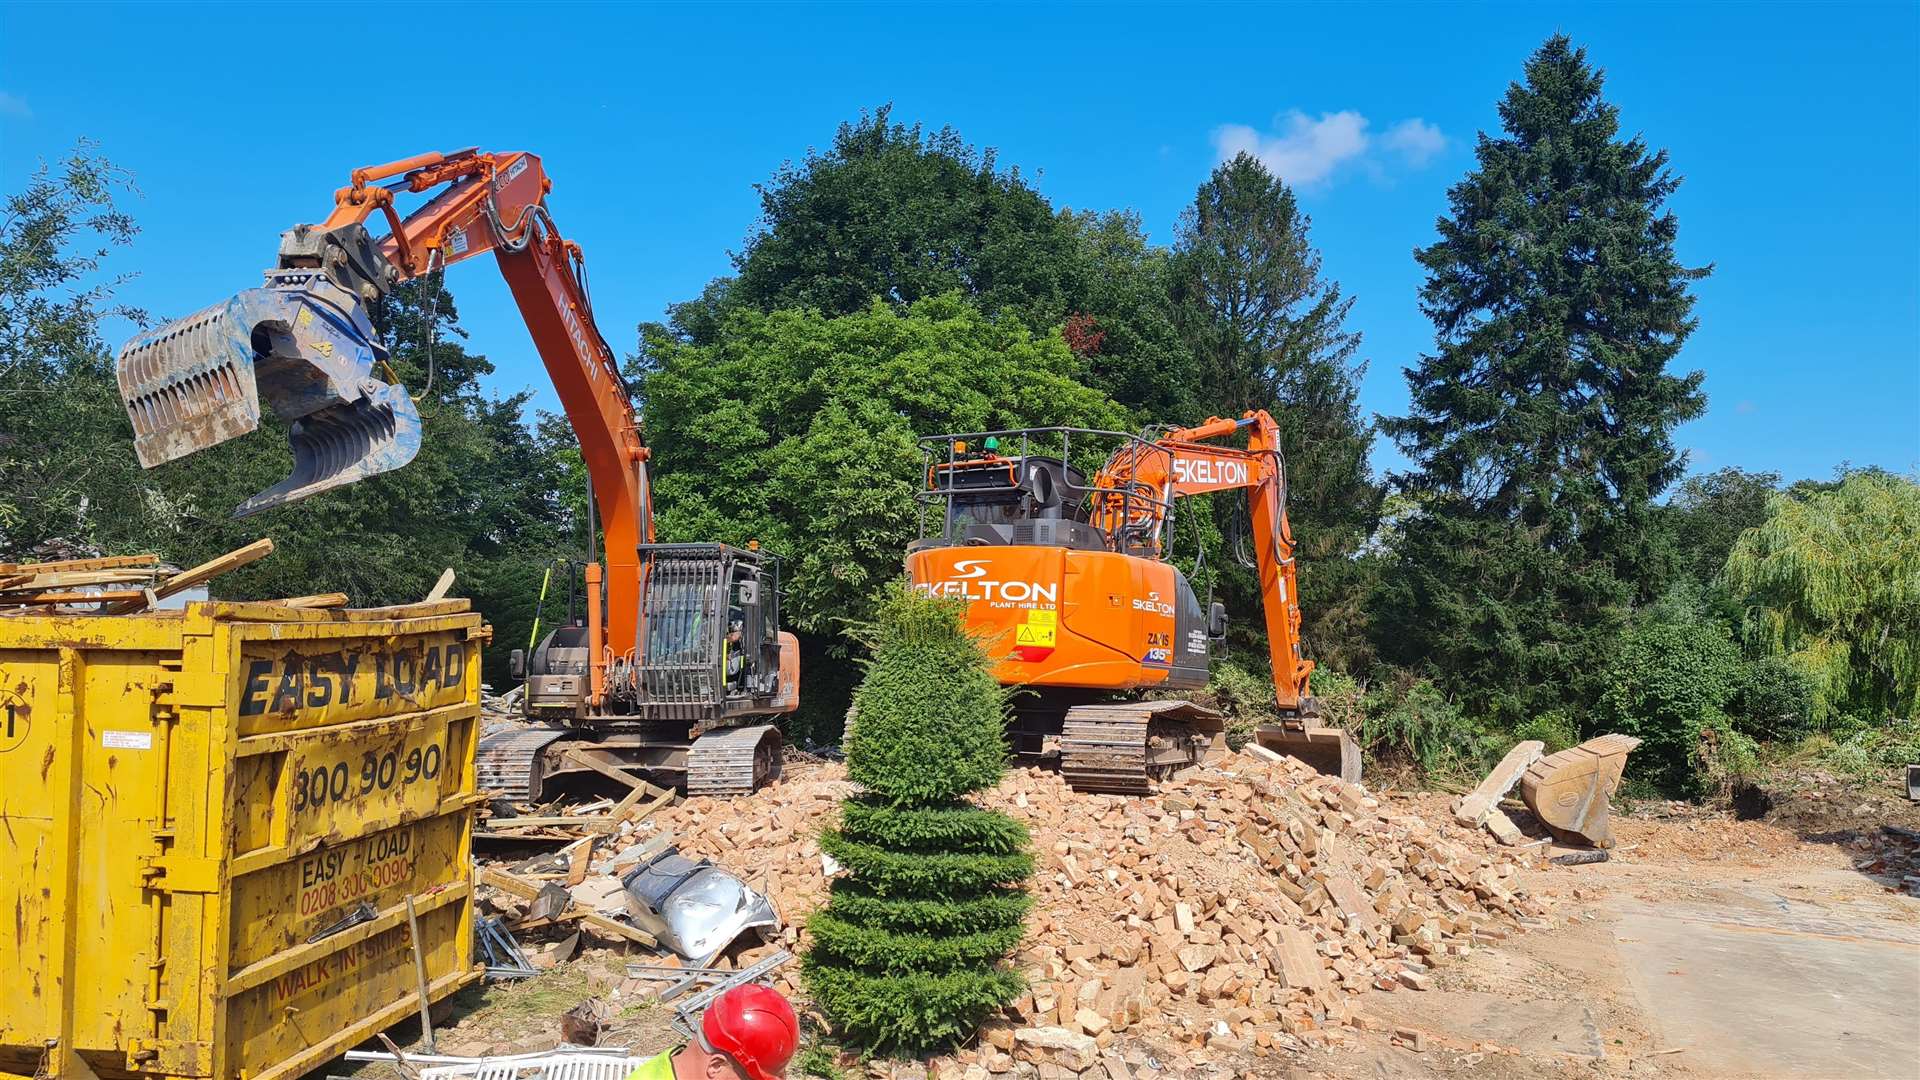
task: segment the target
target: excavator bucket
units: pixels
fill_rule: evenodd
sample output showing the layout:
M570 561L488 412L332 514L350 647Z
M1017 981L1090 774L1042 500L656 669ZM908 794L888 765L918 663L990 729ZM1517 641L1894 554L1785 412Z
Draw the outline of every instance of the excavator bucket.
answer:
M1254 730L1254 742L1265 749L1296 758L1322 774L1336 776L1350 783L1359 783L1362 771L1361 752L1358 744L1344 729L1309 725L1295 728L1283 725L1259 725Z
M403 388L373 377L374 365L386 357L357 294L333 284L320 268L269 270L265 287L245 290L224 302L135 337L121 351L118 362L119 387L134 428L136 454L147 469L255 431L261 420L261 398L289 427L294 470L289 478L247 499L234 512L240 518L406 465L417 454L422 437L419 413Z
M1610 797L1619 785L1627 756L1641 742L1636 737L1611 733L1534 761L1519 783L1523 803L1562 841L1579 839L1599 849L1611 848L1614 841L1610 821Z

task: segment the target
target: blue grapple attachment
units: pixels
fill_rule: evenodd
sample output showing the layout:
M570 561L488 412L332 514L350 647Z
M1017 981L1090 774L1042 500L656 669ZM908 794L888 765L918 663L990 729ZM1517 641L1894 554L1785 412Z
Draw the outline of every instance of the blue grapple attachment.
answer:
M241 518L406 465L419 451L422 429L418 411L403 387L374 378L374 367L388 356L368 317L367 306L386 293L396 276L359 224L330 230L301 225L283 236L279 267L266 273L264 287L242 291L224 302L135 337L123 347L118 360L118 386L134 427L136 452L143 467L151 468L252 432L260 425L262 398L289 427L294 466L289 478L248 498L234 510Z

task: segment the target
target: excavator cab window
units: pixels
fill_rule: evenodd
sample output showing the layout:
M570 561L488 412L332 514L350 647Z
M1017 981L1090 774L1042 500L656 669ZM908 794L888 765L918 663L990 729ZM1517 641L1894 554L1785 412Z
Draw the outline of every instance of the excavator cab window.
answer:
M647 650L638 663L637 704L642 712L674 715L697 708L729 715L752 711L754 699L770 697L778 688L778 561L766 553L716 544L662 544L643 547L649 560L642 612Z

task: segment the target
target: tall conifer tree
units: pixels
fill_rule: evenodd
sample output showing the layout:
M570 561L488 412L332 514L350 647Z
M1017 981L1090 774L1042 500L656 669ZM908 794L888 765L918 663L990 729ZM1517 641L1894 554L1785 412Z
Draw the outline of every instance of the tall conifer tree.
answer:
M1651 502L1681 475L1686 458L1673 447L1673 429L1704 410L1701 375L1668 370L1695 324L1689 284L1711 271L1684 267L1675 253L1676 219L1664 206L1679 184L1665 152L1621 135L1618 109L1601 98L1603 76L1563 34L1538 48L1498 108L1505 134L1478 140L1478 167L1452 188L1437 242L1415 254L1427 273L1422 306L1436 326L1436 348L1408 372L1411 412L1382 424L1418 468L1394 479L1423 509L1411 519L1374 616L1381 647L1388 658L1426 661L1453 688L1475 688L1484 710L1513 719L1581 693L1630 604L1651 599L1666 582L1672 561Z
M1237 417L1250 408L1270 410L1280 427L1287 466L1291 520L1302 545L1301 590L1306 600L1303 634L1313 655L1353 657L1350 608L1358 608L1360 574L1350 559L1377 522L1381 493L1367 462L1374 429L1357 407L1364 364L1353 361L1362 336L1345 325L1353 301L1321 270L1321 257L1309 239L1310 222L1289 186L1253 156L1242 153L1215 168L1181 218L1171 268L1175 321L1192 355L1194 414L1181 422L1196 423L1210 414ZM1225 578L1234 610L1257 611L1262 600L1252 573L1234 569ZM1219 526L1231 534L1245 521L1244 499L1221 495L1213 500ZM1259 619L1242 619L1237 626L1255 629Z

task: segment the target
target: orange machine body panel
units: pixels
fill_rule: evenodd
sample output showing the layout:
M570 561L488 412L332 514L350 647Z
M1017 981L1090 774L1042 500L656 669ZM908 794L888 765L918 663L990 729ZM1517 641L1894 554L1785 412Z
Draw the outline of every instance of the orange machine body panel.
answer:
M1198 603L1183 575L1168 563L1114 552L1080 550L1054 546L989 545L927 547L908 554L907 570L914 589L930 595L966 599L968 627L981 636L994 663L994 676L1003 684L1116 690L1155 688L1186 689L1205 686L1209 643Z

